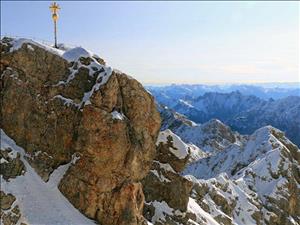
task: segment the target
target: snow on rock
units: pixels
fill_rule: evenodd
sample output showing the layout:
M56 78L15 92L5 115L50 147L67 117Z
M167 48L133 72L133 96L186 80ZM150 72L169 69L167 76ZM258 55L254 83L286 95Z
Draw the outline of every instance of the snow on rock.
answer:
M205 158L190 164L184 172L186 178L194 183L193 190L191 196L201 208L215 219L219 223L244 224L273 224L275 220L280 224L289 224L287 220L292 221L297 220L298 216L295 212L295 207L299 209L296 202L300 202L299 194L293 194L300 192L299 185L297 178L300 170L298 157L300 150L287 139L282 132L270 126L266 126L253 133L242 147L230 146L223 151L213 156ZM199 213L203 217L207 214ZM268 223L261 220L266 219Z
M30 49L32 51L34 51L34 48L29 44L28 43L27 48Z
M162 126L161 130L170 129L174 133L180 137L186 144L196 146L199 148L199 157L196 157L196 159L202 156L208 155L212 155L218 152L223 150L227 147L233 144L239 146L243 144L245 137L233 131L219 120L213 119L203 124L198 124L188 119L184 116L176 112L171 109L159 105L158 108L160 112L162 119Z
M70 164L59 167L52 175L48 183L45 183L24 158L25 151L20 147L9 137L5 133L1 128L1 150L9 147L13 150L14 154L20 153L22 162L23 162L26 168L26 173L14 179L11 179L9 182L5 181L1 174L1 188L4 192L13 194L16 198L16 201L20 208L22 216L21 221L30 224L56 225L75 224L81 224L83 225L96 224L82 215L60 192L57 187L57 184Z
M152 219L152 221L156 221L165 222L166 220L164 218L165 214L170 215L174 214L173 213L173 209L169 207L167 203L163 201L161 202L156 201L152 202L152 204L155 208L155 213Z
M172 182L167 178L161 173L157 170L150 170L150 172L154 174L161 182Z
M80 104L79 104L74 103L74 101L72 99L64 97L65 96L59 95L57 95L53 97L53 99L57 98L63 101L64 103L64 105L71 106L69 105L73 105L78 108L79 106L80 108Z
M115 110L112 112L111 113L113 119L122 120L126 117L125 116L123 113L119 113L119 112Z
M169 149L177 158L182 159L186 158L188 156L189 152L189 146L184 143L181 139L181 138L174 134L171 130L167 129L167 130L160 132L157 141L157 146L160 142L165 143L167 143L169 139L167 138L171 137L171 142L173 143L173 147L170 147Z
M171 168L170 164L166 163L162 163L156 160L153 161L153 162L158 164L160 168L161 168L166 171L173 173L176 173L172 167Z
M70 168L70 166L75 164L80 157L75 154L72 155L72 160L68 163L64 165L59 166L57 169L52 172L47 183L49 186L54 188L58 187L59 183L68 169Z
M188 204L188 212L190 212L196 215L196 221L194 221L194 224L198 224L215 225L219 225L219 223L208 213L203 210L197 203L193 198L190 198Z
M169 206L165 201L160 202L158 201L153 201L145 204L150 205L154 207L155 211L151 221L154 225L156 223L154 222L159 222L163 223L166 222L166 217L167 215L171 216L174 215L174 209Z
M10 52L16 51L21 48L25 44L27 44L27 49L34 50L33 46L39 47L56 55L61 57L69 62L77 62L77 69L70 68L70 73L66 81L62 80L53 86L67 85L75 78L78 73L80 67L88 68L90 76L94 76L96 73L96 71L103 71L97 74L95 85L89 91L85 93L80 104L75 104L75 106L83 106L91 104L90 98L94 92L99 90L100 86L104 85L109 79L111 75L113 70L111 67L100 64L99 61L100 57L93 53L81 47L70 48L65 46L64 44L60 44L61 50L48 45L34 41L30 39L20 38L16 38L9 43L13 46L10 48ZM65 104L69 106L69 105L73 104L72 99L67 99L63 96L55 96L60 98L65 101ZM82 58L89 58L90 60L89 65L82 64L80 60Z
M15 38L17 39L13 39L11 43L12 45L10 52L16 51L22 47L24 45L22 44L27 44L27 48L31 50L33 49L33 46L37 46L44 49L45 50L50 52L59 56L62 56L64 52L64 51L50 46L33 40L24 38Z
M87 58L91 58L93 57L93 53L81 47L76 47L65 51L62 55L63 58L70 62L78 61L81 57Z

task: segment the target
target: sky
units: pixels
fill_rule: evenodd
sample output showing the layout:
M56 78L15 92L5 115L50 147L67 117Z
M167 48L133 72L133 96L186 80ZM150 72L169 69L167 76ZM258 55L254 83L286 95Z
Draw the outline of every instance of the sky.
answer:
M93 1L57 1L61 8L58 24L58 42L86 48L104 58L107 64L132 76L145 84L196 83L247 83L270 82L300 82L299 67L299 16L300 2L262 2L248 1L234 2L214 1L210 2L156 1L107 2ZM25 37L40 40L53 41L53 24L49 8L50 2L42 1L1 1L1 36L5 35Z

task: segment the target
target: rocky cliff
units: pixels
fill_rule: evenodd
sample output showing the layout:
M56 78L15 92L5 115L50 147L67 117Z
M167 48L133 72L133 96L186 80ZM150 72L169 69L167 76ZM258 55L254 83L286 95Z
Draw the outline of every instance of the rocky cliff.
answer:
M174 224L187 224L188 219L187 208L190 194L193 184L192 182L180 175L180 174L188 162L191 152L191 148L186 144L176 135L169 130L160 132L157 142L157 153L149 174L143 179L142 183L144 188L145 198L144 216L155 225Z
M71 164L59 184L59 189L73 205L87 216L104 225L111 224L141 224L145 223L142 213L144 201L144 196L140 182L148 172L155 156L155 145L160 125L160 117L151 95L134 79L105 65L104 60L82 48L64 49L56 49L30 40L20 39L2 38L1 43L1 128L25 150L24 157L46 183L57 168L70 162L72 158L77 158L76 163Z

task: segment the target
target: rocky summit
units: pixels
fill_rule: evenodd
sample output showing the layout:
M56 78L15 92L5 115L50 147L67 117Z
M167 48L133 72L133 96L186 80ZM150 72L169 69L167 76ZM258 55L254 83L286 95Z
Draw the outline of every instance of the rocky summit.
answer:
M155 145L160 125L160 117L152 97L139 82L123 73L113 70L98 56L82 48L65 48L58 49L26 39L2 38L1 43L1 122L2 134L13 140L18 147L24 150L21 157L22 162L26 162L26 167L18 161L21 155L9 158L5 156L5 152L1 153L1 169L4 168L3 181L8 190L15 193L17 201L21 201L18 197L18 190L12 190L9 184L18 175L25 172L25 180L37 173L44 183L51 182L51 175L64 166L69 165L61 179L57 184L60 191L74 207L78 209L86 216L104 225L113 224L119 225L140 224L146 223L143 216L144 195L140 181L145 177L150 169L156 151ZM30 224L36 224L34 218L26 213L29 209L25 209L24 219ZM0 195L6 197L7 192ZM43 219L39 223L46 223ZM17 169L13 164L18 164Z

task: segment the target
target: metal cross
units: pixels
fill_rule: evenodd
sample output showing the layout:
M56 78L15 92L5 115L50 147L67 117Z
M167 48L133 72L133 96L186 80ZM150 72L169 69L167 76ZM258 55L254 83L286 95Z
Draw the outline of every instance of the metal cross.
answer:
M54 40L55 42L54 47L57 48L58 48L57 43L57 26L58 14L58 10L60 10L60 9L59 5L55 2L54 2L49 6L51 7L49 7L52 13L52 17L54 24Z

